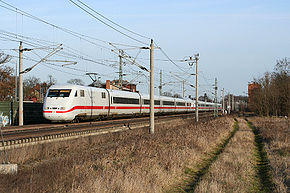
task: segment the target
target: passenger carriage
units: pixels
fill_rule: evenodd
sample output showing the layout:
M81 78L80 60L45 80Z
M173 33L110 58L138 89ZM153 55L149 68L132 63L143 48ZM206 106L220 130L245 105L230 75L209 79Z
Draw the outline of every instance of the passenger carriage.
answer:
M144 115L149 114L150 106L150 99L149 95L140 94L140 93L91 87L74 85L61 85L57 86L55 85L50 87L46 96L43 109L43 113L45 118L52 121L71 121L77 119L93 119L111 116L125 116ZM191 112L195 111L195 101L190 99L184 99L161 96L155 96L154 99L155 113L176 113ZM199 101L199 111L208 111L214 109L214 103L210 103Z

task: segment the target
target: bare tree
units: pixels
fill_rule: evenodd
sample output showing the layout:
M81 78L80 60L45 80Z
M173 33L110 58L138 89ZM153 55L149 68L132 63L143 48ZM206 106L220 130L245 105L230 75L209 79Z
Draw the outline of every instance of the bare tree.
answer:
M13 75L13 68L5 66L0 66L0 100L10 100L10 97L13 96L14 92L15 78Z
M290 116L290 87L289 89L290 81L290 63L289 59L285 58L281 60L278 60L274 69L274 72L270 73L268 72L261 78L255 80L261 87L257 89L253 92L253 96L252 105L254 110L261 115L265 115L268 116L272 115L281 116Z
M10 56L3 53L0 53L0 64L3 64L9 62L11 58Z
M82 85L82 87L85 83L80 79L71 79L67 81L67 83L75 85Z
M182 96L181 95L176 93L176 94L173 95L173 98L182 98Z
M164 92L163 95L164 96L172 97L172 93L168 92Z
M40 79L33 76L28 76L30 77L25 78L23 82L24 96L25 100L29 100L29 99L34 97L37 98L35 91L36 90L36 86L40 84Z

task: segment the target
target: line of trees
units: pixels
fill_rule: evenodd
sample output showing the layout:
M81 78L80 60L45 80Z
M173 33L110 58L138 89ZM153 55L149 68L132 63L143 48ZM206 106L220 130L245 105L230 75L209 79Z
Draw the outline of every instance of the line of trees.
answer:
M14 92L15 78L13 78L13 72L14 72L13 68L4 65L4 64L10 61L11 58L7 55L3 53L0 53L0 101L7 100L9 100L13 94Z
M266 72L263 77L258 79L254 79L254 82L259 84L261 87L256 88L251 95L251 102L249 105L251 106L251 110L256 111L258 114L268 116L289 116L290 114L290 59L285 57L284 59L278 60L276 64L273 72Z
M8 54L0 53L0 101L11 101L14 97L15 99L15 72L13 68L6 65L4 64L9 62L11 58ZM25 77L24 82L23 80L24 100L42 101L41 99L43 98L46 91L50 86L56 83L56 81L50 74L49 76L49 80L47 81L43 81L43 83L40 79L33 76L29 76ZM18 84L18 89L19 87L19 82ZM18 81L19 77L17 77Z

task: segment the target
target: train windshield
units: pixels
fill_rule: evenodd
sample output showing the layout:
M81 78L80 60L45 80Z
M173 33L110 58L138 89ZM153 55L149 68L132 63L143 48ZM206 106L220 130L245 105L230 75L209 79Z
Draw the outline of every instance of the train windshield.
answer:
M71 89L50 89L48 95L48 97L69 97L70 93L71 93Z

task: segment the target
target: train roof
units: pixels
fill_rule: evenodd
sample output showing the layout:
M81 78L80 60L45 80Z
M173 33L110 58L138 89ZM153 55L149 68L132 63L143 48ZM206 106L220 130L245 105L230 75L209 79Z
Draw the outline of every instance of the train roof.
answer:
M116 90L101 88L85 86L77 85L66 84L64 85L53 85L48 89L83 89L85 90L91 88L95 90L101 90L99 91L109 90L113 95L116 94L126 97L134 97L139 96L139 93L135 92L132 92L120 90ZM175 99L175 101L186 102L194 102L195 104L195 100L190 99L186 98L176 98L165 96L155 96L155 99L158 100L171 100ZM140 93L140 95L146 99L148 99L151 97L149 96L151 95L147 94ZM201 104L205 104L205 103L214 105L215 103L210 102L198 101ZM220 105L219 102L218 105Z

